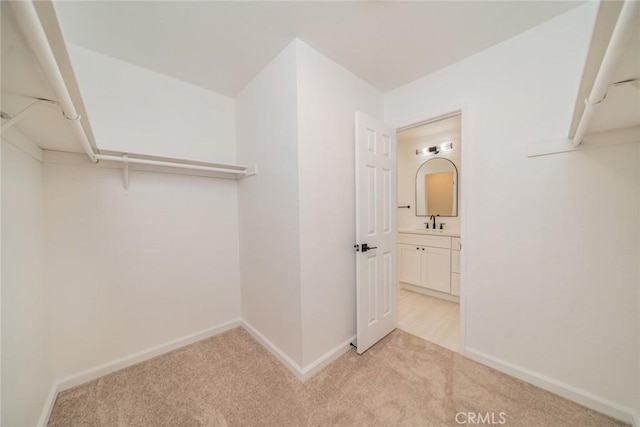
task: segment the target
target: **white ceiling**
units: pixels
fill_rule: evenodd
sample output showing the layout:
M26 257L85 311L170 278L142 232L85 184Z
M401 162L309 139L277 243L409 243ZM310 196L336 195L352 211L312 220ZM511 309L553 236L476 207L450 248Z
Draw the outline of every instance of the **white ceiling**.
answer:
M67 41L169 76L233 97L294 38L298 37L383 92L396 88L496 44L581 4L581 1L466 1L380 2L376 1L344 2L302 2L134 1L57 1L56 8L60 23Z

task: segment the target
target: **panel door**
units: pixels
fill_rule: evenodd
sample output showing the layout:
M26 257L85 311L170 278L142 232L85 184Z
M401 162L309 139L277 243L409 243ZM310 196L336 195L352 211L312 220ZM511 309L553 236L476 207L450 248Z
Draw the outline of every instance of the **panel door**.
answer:
M356 256L356 309L357 331L357 352L361 354L396 328L397 271L396 256L396 236L397 144L395 130L357 111L356 116L355 162L356 176L356 244L359 249ZM371 249L364 251L364 244L368 245Z

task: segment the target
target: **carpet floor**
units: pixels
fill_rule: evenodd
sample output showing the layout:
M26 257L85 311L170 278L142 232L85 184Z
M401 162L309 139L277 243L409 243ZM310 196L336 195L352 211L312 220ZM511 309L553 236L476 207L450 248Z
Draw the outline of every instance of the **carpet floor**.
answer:
M105 376L58 394L48 426L378 426L447 426L489 424L512 426L613 426L625 424L465 358L451 351L399 330L394 332L360 356L352 349L305 383L301 383L241 327Z

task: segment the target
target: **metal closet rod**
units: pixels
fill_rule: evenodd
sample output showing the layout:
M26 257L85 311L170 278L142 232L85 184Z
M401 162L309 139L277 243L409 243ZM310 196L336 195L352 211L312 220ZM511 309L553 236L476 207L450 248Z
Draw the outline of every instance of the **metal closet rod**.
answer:
M572 146L578 146L582 143L587 131L589 125L598 106L604 101L609 86L615 72L623 56L637 25L636 20L638 13L639 2L635 0L626 0L623 4L611 37L589 96L585 101L585 109L581 117L572 142Z
M183 163L133 158L126 156L104 155L95 153L81 124L81 118L74 105L43 28L32 1L11 1L10 4L21 30L34 53L55 94L64 116L69 121L85 152L91 161L96 163L100 160L124 162L196 170L214 172L221 172L247 176L255 174L255 172L249 172L247 166L241 165L233 165L213 164L209 166L201 164Z

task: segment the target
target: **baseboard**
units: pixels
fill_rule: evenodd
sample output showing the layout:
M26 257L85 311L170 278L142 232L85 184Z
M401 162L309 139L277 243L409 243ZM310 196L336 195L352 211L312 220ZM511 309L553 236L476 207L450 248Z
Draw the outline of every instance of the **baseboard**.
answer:
M246 321L242 319L242 326L269 352L301 381L303 382L310 378L334 361L349 350L351 342L355 339L355 335L334 348L303 368L299 364L292 360L289 356L254 327Z
M245 320L243 318L241 322L244 329L250 334L282 364L294 374L298 379L303 380L303 369L283 351L273 343L254 327Z
M51 413L57 396L58 390L58 383L54 382L51 387L48 395L42 410L37 426L40 427L47 427Z
M430 296L452 302L460 304L460 298L454 295L429 289L422 287L400 282L400 288L425 295Z
M601 413L634 425L639 426L637 412L633 410L584 390L578 388L515 365L468 347L466 347L464 354L470 359L527 382L555 394Z
M58 386L57 391L63 391L113 372L133 365L187 345L216 335L231 329L240 325L240 319L233 320L211 328L197 332L152 348L141 351L115 360L67 377L60 379L57 383Z
M51 388L42 410L40 418L38 422L38 427L45 427L48 423L58 392L66 390L90 381L110 373L136 364L198 341L214 336L241 325L241 319L235 319L217 326L201 331L183 337L155 347L132 354L67 377L54 382Z
M351 348L351 343L356 339L355 335L332 349L302 369L302 381L305 381L310 378L344 354Z

